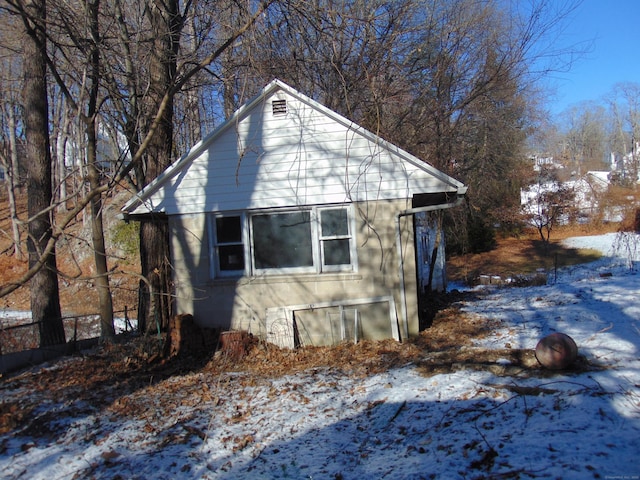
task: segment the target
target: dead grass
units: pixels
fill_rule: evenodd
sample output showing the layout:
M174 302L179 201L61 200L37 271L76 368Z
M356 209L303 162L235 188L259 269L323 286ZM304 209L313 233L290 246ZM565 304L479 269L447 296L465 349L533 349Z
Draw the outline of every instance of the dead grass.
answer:
M529 231L517 238L510 237L497 239L497 248L489 252L450 257L447 261L447 273L450 280L470 284L475 284L480 275L494 275L504 278L530 275L540 270L549 271L557 268L596 261L601 255L599 251L591 249L575 249L562 247L561 241L566 238L577 236L593 235L618 231L619 226L615 224L597 226L581 226L561 227L554 231L549 244L543 243L536 231Z

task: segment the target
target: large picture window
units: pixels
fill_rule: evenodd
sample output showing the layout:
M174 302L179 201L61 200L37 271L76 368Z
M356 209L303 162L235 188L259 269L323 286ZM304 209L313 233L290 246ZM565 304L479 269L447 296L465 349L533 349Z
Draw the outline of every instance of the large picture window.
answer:
M356 270L356 254L353 227L352 206L333 206L310 208L306 210L249 213L241 215L228 215L212 217L210 224L213 241L213 258L214 264L213 277L249 275L351 271Z
M254 266L256 270L268 269L312 268L314 264L313 260L312 229L310 211L264 214L251 216L253 241L253 252Z

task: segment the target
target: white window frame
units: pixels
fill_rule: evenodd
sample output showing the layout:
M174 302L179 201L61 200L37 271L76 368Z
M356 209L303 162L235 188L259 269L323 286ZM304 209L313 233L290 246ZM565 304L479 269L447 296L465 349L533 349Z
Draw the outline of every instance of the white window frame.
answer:
M259 210L247 212L226 212L209 215L207 225L210 242L209 254L210 266L210 275L211 279L220 278L239 277L244 275L257 276L297 274L313 274L351 272L356 272L358 268L357 251L355 234L356 224L353 204L338 204L295 209ZM299 212L310 212L310 223L313 266L277 268L256 268L254 254L255 250L252 217L260 215L274 215ZM221 271L220 266L218 247L224 244L218 244L216 232L216 219L222 217L240 217L245 270ZM347 218L348 234L322 237L321 224L321 211L336 209L347 209ZM323 242L337 239L349 239L350 264L341 265L324 265L324 253Z
M333 205L335 206L317 207L317 237L318 247L320 254L319 264L321 272L335 272L354 271L357 265L355 239L354 235L355 229L355 223L352 205ZM342 210L346 210L347 218L347 235L322 236L321 220L322 212L332 210ZM328 242L332 240L349 240L349 246L350 263L338 265L325 265L325 255L324 242Z
M314 213L312 208L304 209L291 209L273 210L257 211L251 212L248 216L248 222L250 234L251 255L251 272L253 276L272 275L315 273L317 272L318 247L317 236L317 223L314 217ZM292 213L298 213L302 212L309 212L310 216L310 229L312 253L312 266L276 268L257 268L255 261L255 249L253 225L252 220L254 216L271 215L282 215Z
M210 278L215 278L238 277L246 274L249 260L248 237L246 221L246 214L242 212L226 212L208 216L208 220L207 225L210 242L209 254L210 274ZM240 270L221 270L220 266L219 247L226 245L233 245L237 244L236 242L230 243L218 243L217 236L216 219L226 217L239 217L241 229L241 241L243 246L244 264L244 269Z

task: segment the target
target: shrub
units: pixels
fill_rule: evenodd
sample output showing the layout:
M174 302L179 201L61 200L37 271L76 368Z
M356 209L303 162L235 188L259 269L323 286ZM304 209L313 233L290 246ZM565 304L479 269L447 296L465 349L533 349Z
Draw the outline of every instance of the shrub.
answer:
M139 222L117 222L111 230L111 240L113 248L118 251L118 256L126 258L135 257L139 252Z

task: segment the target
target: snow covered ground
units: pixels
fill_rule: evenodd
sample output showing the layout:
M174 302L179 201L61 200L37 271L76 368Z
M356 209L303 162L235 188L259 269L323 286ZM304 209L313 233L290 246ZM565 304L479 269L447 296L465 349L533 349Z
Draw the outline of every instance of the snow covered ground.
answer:
M607 255L595 263L563 269L551 285L523 288L498 288L462 306L468 314L501 321L489 336L477 341L477 347L534 349L540 337L559 330L575 338L581 355L604 368L578 373L552 373L536 376L499 376L484 370L466 370L425 377L413 363L381 374L355 376L328 369L315 369L271 380L238 373L212 378L201 372L171 377L158 386L137 390L126 397L115 399L108 409L97 409L88 404L52 422L73 398L42 404L37 412L50 423L37 434L31 429L0 435L0 477L10 479L120 478L125 479L376 479L563 478L640 479L640 287L635 236L615 250L612 245L621 241L614 235L569 239L568 245L598 248ZM1 403L10 402L31 394L0 382ZM54 369L81 359L73 358L43 368ZM138 415L122 415L135 410ZM54 433L46 434L54 423Z

